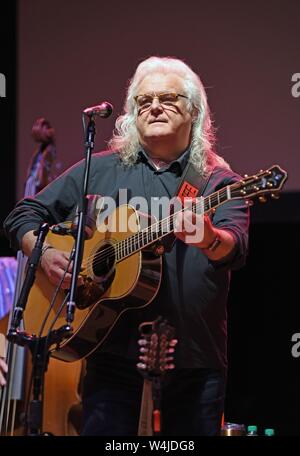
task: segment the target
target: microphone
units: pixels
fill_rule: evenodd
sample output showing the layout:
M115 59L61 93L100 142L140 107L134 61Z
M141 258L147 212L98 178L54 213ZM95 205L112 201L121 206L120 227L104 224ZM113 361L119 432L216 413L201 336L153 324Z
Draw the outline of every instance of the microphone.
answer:
M53 225L49 228L51 232L57 235L63 236L70 235L74 237L76 235L78 224L78 215L76 215L74 220L70 226L63 223L60 223L56 225ZM88 217L87 216L87 221L85 226L84 229L85 235L85 239L91 239L95 231L95 225L94 220L93 220Z
M91 239L93 236L97 228L97 217L99 210L101 204L97 202L102 200L102 196L94 194L87 195L87 200L86 221L84 230L85 232L85 239ZM78 208L77 206L76 214L71 224L62 222L55 225L53 225L49 228L52 233L63 236L68 235L76 235L77 230L78 226Z
M72 230L71 230L70 226L67 225L63 223L58 223L60 224L50 226L49 228L52 233L64 236L64 235L68 235L72 234Z
M82 112L86 115L90 117L93 116L98 116L103 118L107 118L111 115L113 111L113 107L111 103L105 101L101 103L101 104L87 108Z

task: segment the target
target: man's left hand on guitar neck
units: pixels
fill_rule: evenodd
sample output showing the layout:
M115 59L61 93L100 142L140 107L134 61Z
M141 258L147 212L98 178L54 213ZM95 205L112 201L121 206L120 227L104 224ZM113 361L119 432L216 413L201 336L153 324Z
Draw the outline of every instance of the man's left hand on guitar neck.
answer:
M202 250L208 258L214 261L221 260L229 255L234 249L236 241L230 231L219 229L213 225L209 216L196 214L190 210L186 210L177 214L175 225L175 236L189 245L195 246Z

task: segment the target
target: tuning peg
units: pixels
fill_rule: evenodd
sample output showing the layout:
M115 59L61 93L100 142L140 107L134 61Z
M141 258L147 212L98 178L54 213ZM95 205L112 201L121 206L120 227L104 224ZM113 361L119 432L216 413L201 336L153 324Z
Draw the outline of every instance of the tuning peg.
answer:
M244 174L243 178L244 176L244 178L248 178L248 174Z
M142 362L147 363L148 359L148 356L139 356L139 358Z
M142 346L143 345L147 345L148 341L147 343L147 340L143 339L139 339L138 342L138 344Z
M254 202L251 200L245 200L246 205L249 206L249 207L254 205Z
M174 347L178 342L178 340L176 339L172 339L169 344L171 346L169 347Z
M259 196L259 198L258 198L260 203L266 203L267 201L267 200L266 196Z
M172 370L176 367L175 366L174 364L169 364L165 366L165 369L168 370Z
M275 200L279 199L280 195L276 193L272 193L271 195L272 199L276 199Z

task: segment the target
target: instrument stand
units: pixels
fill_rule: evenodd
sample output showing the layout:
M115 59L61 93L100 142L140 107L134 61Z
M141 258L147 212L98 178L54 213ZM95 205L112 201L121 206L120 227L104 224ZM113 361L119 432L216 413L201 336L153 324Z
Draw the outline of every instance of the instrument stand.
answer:
M16 330L14 331L10 331L7 337L10 341L19 345L28 347L32 356L32 375L33 381L32 394L32 398L29 405L29 410L28 417L25 418L26 423L27 435L30 436L51 435L46 432L42 432L43 412L43 402L42 400L45 374L47 370L49 361L50 351L49 349L51 345L60 343L64 339L69 337L72 332L72 328L68 325L65 325L56 330L52 330L47 336L40 337Z

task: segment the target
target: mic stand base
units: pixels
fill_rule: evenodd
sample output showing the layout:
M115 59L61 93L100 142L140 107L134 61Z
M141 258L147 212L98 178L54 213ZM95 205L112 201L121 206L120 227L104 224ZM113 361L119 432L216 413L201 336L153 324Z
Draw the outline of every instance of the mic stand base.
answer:
M33 381L32 400L30 401L28 417L25 417L26 429L27 436L51 435L46 432L42 432L43 412L43 404L42 397L45 373L46 373L48 367L50 352L49 348L54 344L58 344L64 339L70 337L73 331L71 325L65 325L56 330L52 330L47 336L39 337L17 330L11 329L7 336L8 340L21 346L27 346L31 352L32 358L32 375Z

